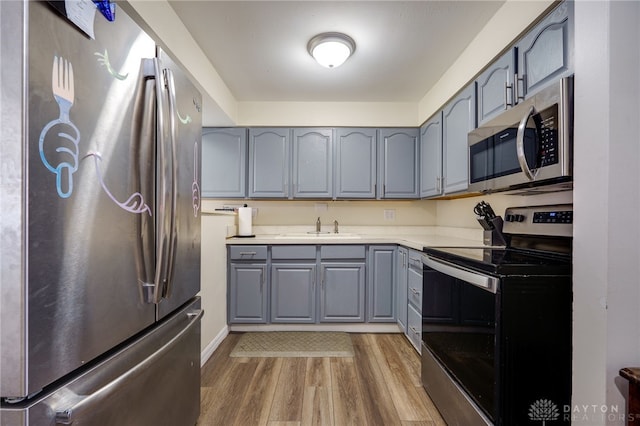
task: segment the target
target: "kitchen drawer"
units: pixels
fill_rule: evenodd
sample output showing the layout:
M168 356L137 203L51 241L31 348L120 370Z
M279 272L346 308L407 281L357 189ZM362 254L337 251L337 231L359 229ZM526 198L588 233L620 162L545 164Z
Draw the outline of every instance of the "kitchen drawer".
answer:
M415 268L421 271L423 266L422 261L422 252L421 252L414 250L409 250L408 257L408 262L409 266Z
M229 258L232 260L267 260L267 246L249 245L230 245L229 248Z
M422 270L420 269L419 271L413 268L409 268L407 272L408 276L408 288L407 295L409 303L421 314L422 308L422 299L423 279Z
M422 316L412 305L408 305L408 310L407 327L406 334L409 340L416 350L421 354L421 345L422 323Z
M273 260L277 260L280 259L284 260L307 259L316 259L316 245L272 245L271 248L271 255Z
M365 246L359 245L324 245L320 247L321 253L321 259L365 259Z

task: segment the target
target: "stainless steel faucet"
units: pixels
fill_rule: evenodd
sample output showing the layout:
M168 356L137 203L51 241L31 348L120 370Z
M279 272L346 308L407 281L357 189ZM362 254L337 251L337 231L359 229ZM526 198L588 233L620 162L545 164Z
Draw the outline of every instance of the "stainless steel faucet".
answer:
M338 234L336 233L340 232L338 230L338 221L336 220L334 220L334 233Z
M316 233L320 233L321 231L321 222L320 217L318 217L316 223Z

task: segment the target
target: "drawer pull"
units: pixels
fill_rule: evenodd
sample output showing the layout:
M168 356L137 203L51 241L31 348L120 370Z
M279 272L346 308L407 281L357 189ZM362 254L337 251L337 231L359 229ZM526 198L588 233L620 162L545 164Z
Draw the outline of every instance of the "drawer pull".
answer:
M420 291L415 288L412 288L410 289L414 295L420 295Z
M413 333L417 335L421 333L415 328L416 327L410 326L410 328L413 332Z
M251 256L257 255L257 252L253 251L251 252L240 252L239 254L242 256L249 255L253 255Z

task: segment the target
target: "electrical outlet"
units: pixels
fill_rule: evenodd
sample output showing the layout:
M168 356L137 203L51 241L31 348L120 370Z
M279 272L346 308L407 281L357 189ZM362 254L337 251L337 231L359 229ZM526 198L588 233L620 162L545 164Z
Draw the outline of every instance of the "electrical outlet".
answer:
M385 209L384 212L384 220L391 221L395 220L395 210L393 209Z

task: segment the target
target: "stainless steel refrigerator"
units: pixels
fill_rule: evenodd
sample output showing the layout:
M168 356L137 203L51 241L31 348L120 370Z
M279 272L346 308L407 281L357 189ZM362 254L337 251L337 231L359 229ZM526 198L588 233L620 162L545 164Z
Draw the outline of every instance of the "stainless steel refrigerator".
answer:
M196 296L200 288L200 199L201 95L180 69L120 7L112 21L92 10L93 2L0 1L1 102L0 107L0 257L1 269L0 292L0 424L7 425L85 424L90 425L189 425L197 422L200 400L200 300Z

